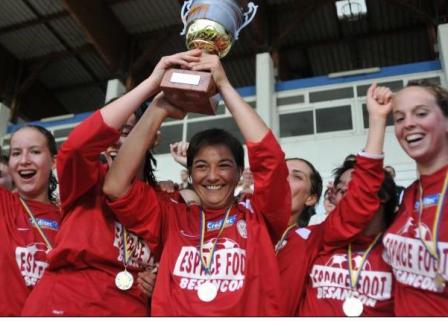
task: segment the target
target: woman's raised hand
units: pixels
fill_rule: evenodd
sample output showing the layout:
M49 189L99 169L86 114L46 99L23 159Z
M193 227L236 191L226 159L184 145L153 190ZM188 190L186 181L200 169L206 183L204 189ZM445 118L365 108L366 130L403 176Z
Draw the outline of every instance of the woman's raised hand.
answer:
M391 90L387 87L379 86L374 82L369 88L367 94L367 109L369 113L369 118L375 117L379 117L385 119L392 109L392 98L393 94Z
M157 86L159 86L166 71L169 69L177 66L183 69L190 69L190 63L198 62L202 54L202 51L198 49L195 49L184 52L181 52L173 55L167 56L162 57L157 64L149 78L152 79Z
M171 155L175 161L184 167L187 167L187 151L190 143L181 141L171 144L170 145L170 151Z

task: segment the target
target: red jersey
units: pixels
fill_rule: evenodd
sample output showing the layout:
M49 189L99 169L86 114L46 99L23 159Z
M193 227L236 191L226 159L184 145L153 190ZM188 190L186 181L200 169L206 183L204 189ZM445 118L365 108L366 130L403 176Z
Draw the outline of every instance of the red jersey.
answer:
M362 263L361 258L375 237L365 237L361 233L381 205L377 194L384 178L382 160L372 159L357 155L357 160L347 193L325 221L319 225L306 228L299 228L289 234L285 248L280 250L278 256L281 273L284 310L284 315L319 316L345 316L342 307L345 299L351 295L350 277L348 266L348 244L352 242L352 265L354 269L359 269ZM382 260L382 249L380 244L376 244L368 256L362 268L356 289L359 298L364 305L363 316L380 316L393 315L392 269Z
M159 198L151 187L136 181L125 196L110 203L112 209L123 224L155 245L161 244L163 248L156 285L152 299L152 315L161 316L270 316L279 314L279 282L278 269L272 243L277 240L286 226L290 214L291 202L290 188L286 178L288 174L283 153L271 132L259 143L247 143L251 169L255 182L255 192L253 196L233 205L224 226L223 231L217 242L209 273L205 273L201 265L200 250L200 208L194 205L190 207L176 202ZM219 210L206 210L204 254L209 254L224 219L225 209ZM211 302L202 302L198 297L197 291L199 286L207 280L215 284L218 289L217 297Z
M448 165L431 175L422 175L420 179L423 189L423 207L420 228L418 228L418 216L420 204L418 181L416 181L406 189L397 218L388 230L383 240L384 248L384 259L391 265L395 277L397 281L395 297L395 314L401 316L448 316L448 288L441 289L437 287L435 282L436 272L436 262L424 245L420 238L426 241L432 241L434 219L444 180L448 169ZM441 215L437 246L440 258L439 270L445 280L448 280L448 215L447 198L445 198L443 210Z
M147 316L147 298L140 290L135 282L131 289L124 291L118 289L115 284L115 275L124 269L123 227L116 219L106 204L106 198L102 191L106 168L98 159L101 152L119 138L119 132L104 123L100 112L96 112L74 129L58 154L57 166L60 184L60 196L64 219L59 233L56 239L56 246L49 256L49 265L48 272L30 296L22 314L46 316L54 315L69 316ZM135 281L139 271L150 266L153 257L146 243L130 232L127 240L131 255L126 269L133 274Z
M289 232L278 252L277 257L280 272L281 290L281 314L284 316L299 316L299 306L305 298L306 292L305 288L308 282L308 276L314 260L317 256L321 248L322 240L323 224L294 229Z
M34 287L41 278L47 266L47 246L19 200L19 195L0 188L0 233L1 237L0 248L0 316L19 316L21 312L26 299ZM37 201L27 200L27 204L35 217L37 223L53 246L55 237L58 230L61 216L58 208L52 204L45 204Z

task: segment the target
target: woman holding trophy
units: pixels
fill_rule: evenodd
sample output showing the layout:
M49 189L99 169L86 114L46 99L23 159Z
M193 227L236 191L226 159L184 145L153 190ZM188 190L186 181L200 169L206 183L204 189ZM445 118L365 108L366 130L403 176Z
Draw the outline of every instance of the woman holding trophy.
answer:
M229 82L217 56L203 54L199 62L189 63L190 70L209 70L218 89L246 141L251 171L254 175L255 187L254 195L237 203L234 197L234 191L244 167L244 153L241 145L231 134L219 129L210 129L196 134L190 142L187 154L187 165L194 189L201 201L201 206L180 204L169 199L158 197L153 188L135 179L139 163L160 125L166 117L177 115L179 111L159 95L128 137L106 178L104 192L112 200L109 205L119 220L129 229L162 251L157 280L152 299L152 314L158 316L270 316L279 314L279 276L273 244L279 239L288 222L291 206L290 188L287 179L288 172L282 151L272 133L258 115L238 94Z

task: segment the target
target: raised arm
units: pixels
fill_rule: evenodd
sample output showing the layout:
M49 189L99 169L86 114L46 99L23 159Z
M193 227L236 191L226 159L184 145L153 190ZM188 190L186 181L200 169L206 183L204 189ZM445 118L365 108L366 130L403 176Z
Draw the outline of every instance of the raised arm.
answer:
M184 112L177 109L171 105L163 98L163 94L159 94L153 101L142 117L131 132L119 151L118 155L107 174L103 188L104 193L112 200L118 198L126 193L129 189L139 169L140 164L143 160L146 152L153 143L159 128L166 117L181 119L185 116Z
M287 180L288 172L283 151L268 127L254 109L246 103L230 83L218 57L214 55L203 55L199 62L190 63L192 70L210 70L217 87L227 107L231 113L245 140L248 148L250 167L254 177L255 188L252 205L261 213L270 233L272 239L275 243L280 237L287 225L291 209L291 200L289 184Z
M210 70L218 90L220 93L227 107L231 113L245 140L256 143L261 141L265 136L269 129L261 118L251 106L246 103L230 83L219 59L216 55L208 55L204 54L201 58L199 62L194 62L190 63L192 70Z
M392 93L390 89L386 87L378 87L376 83L373 83L369 88L367 94L367 108L369 115L369 125L367 141L363 151L370 154L383 155L384 140L387 118L392 109Z
M176 65L177 65L183 68L188 68L188 64L195 61L198 61L201 54L200 50L196 49L169 56L162 57L149 77L127 94L114 101L101 109L101 113L106 124L113 128L119 129L124 123L136 108L137 108L148 98L160 91L160 84L164 74L167 69Z
M57 169L60 185L61 204L63 208L67 208L93 187L98 184L102 170L98 160L100 153L115 142L119 137L118 131L137 108L150 96L159 90L160 82L164 72L169 66L180 65L187 68L188 63L199 59L200 50L194 50L162 58L151 75L137 87L115 101L107 105L77 126L72 132L58 154Z
M370 86L367 95L367 108L369 115L369 127L366 145L362 152L357 157L352 179L349 184L347 193L336 206L336 207L329 215L325 223L324 242L326 246L341 246L345 244L364 230L381 205L378 193L384 180L383 163L383 148L387 117L392 108L391 103L392 93L387 87L378 87L375 83Z

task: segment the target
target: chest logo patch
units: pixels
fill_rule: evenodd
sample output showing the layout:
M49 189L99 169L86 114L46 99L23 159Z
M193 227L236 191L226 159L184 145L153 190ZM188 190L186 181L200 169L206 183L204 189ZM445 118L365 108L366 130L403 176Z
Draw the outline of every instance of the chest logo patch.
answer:
M237 223L237 229L239 233L242 238L247 239L247 225L245 220L239 220Z

